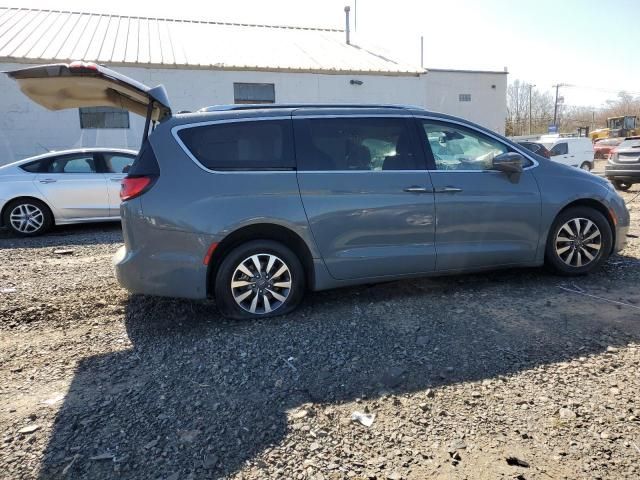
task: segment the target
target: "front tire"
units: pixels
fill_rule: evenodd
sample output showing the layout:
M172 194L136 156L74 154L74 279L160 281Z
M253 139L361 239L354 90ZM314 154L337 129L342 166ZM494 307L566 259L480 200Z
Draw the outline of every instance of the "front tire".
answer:
M550 230L546 246L545 256L547 265L556 273L567 276L582 275L592 272L601 266L607 259L612 249L613 235L608 221L601 213L594 209L587 207L574 207L561 212L555 220Z
M612 184L613 184L615 189L621 191L627 191L631 188L632 184L630 183L619 180L612 180Z
M587 162L583 162L581 166L579 167L583 170L588 171L590 172L592 169L591 163Z
M43 202L36 199L28 198L15 200L9 203L4 211L3 218L3 224L11 230L15 235L23 237L37 236L43 234L50 229L53 224L53 216L47 205Z
M224 316L236 319L249 319L271 317L286 314L295 309L303 297L305 286L305 272L299 259L292 251L281 243L269 240L254 240L238 246L225 256L216 274L214 288L214 294L219 310Z

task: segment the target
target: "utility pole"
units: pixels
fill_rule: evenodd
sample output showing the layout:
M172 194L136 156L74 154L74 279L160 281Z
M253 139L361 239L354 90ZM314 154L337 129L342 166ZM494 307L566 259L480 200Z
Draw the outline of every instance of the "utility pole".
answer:
M537 85L529 84L529 135L533 134L532 133L532 88L536 86Z
M553 124L557 126L557 117L558 107L559 93L559 89L560 87L571 86L568 84L559 83L557 84L552 86L556 89L555 97L554 112Z

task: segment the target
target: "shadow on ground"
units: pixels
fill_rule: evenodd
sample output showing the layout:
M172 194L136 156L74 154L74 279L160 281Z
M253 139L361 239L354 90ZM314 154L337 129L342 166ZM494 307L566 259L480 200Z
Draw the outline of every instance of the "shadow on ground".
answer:
M43 461L41 479L58 478L75 453L79 456L67 473L72 478L168 478L215 478L235 472L269 446L281 443L287 432L287 411L308 402L333 404L390 392L398 394L512 374L541 365L599 353L611 346L640 340L639 311L567 294L556 287L560 280L536 269L441 279L409 281L312 294L295 314L267 321L233 322L220 318L212 304L132 296L126 310L126 329L134 348L83 359L58 417ZM618 300L640 302L633 282L624 282L606 272L576 281L589 291Z

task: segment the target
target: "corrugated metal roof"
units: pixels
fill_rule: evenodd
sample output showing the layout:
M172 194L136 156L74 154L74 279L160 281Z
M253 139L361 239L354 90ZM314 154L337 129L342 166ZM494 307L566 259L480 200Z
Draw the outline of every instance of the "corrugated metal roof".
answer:
M72 11L0 7L0 61L29 63L62 62L81 60L117 65L169 68L181 67L238 70L296 71L330 73L373 73L415 75L422 73L421 69L399 63L354 44L346 44L344 30L297 27L112 15Z

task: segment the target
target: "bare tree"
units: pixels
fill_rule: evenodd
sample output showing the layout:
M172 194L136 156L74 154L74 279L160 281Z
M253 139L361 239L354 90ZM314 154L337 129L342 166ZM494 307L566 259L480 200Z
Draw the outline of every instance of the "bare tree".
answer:
M575 132L580 127L601 128L606 126L607 118L626 115L633 115L640 116L640 97L635 97L627 92L618 92L617 98L607 101L604 107L598 108L587 106L574 106L559 104L558 109L557 122L561 132ZM507 104L506 135L511 136L523 135L529 133L529 84L516 80L507 86ZM549 125L553 122L554 96L549 92L542 92L532 87L531 92L531 134L540 134L547 133Z
M506 131L507 135L514 136L527 134L529 130L529 103L531 100L531 129L533 134L546 132L553 114L553 100L549 92L540 92L534 88L530 88L530 84L525 83L519 80L516 80L507 87L507 108Z

